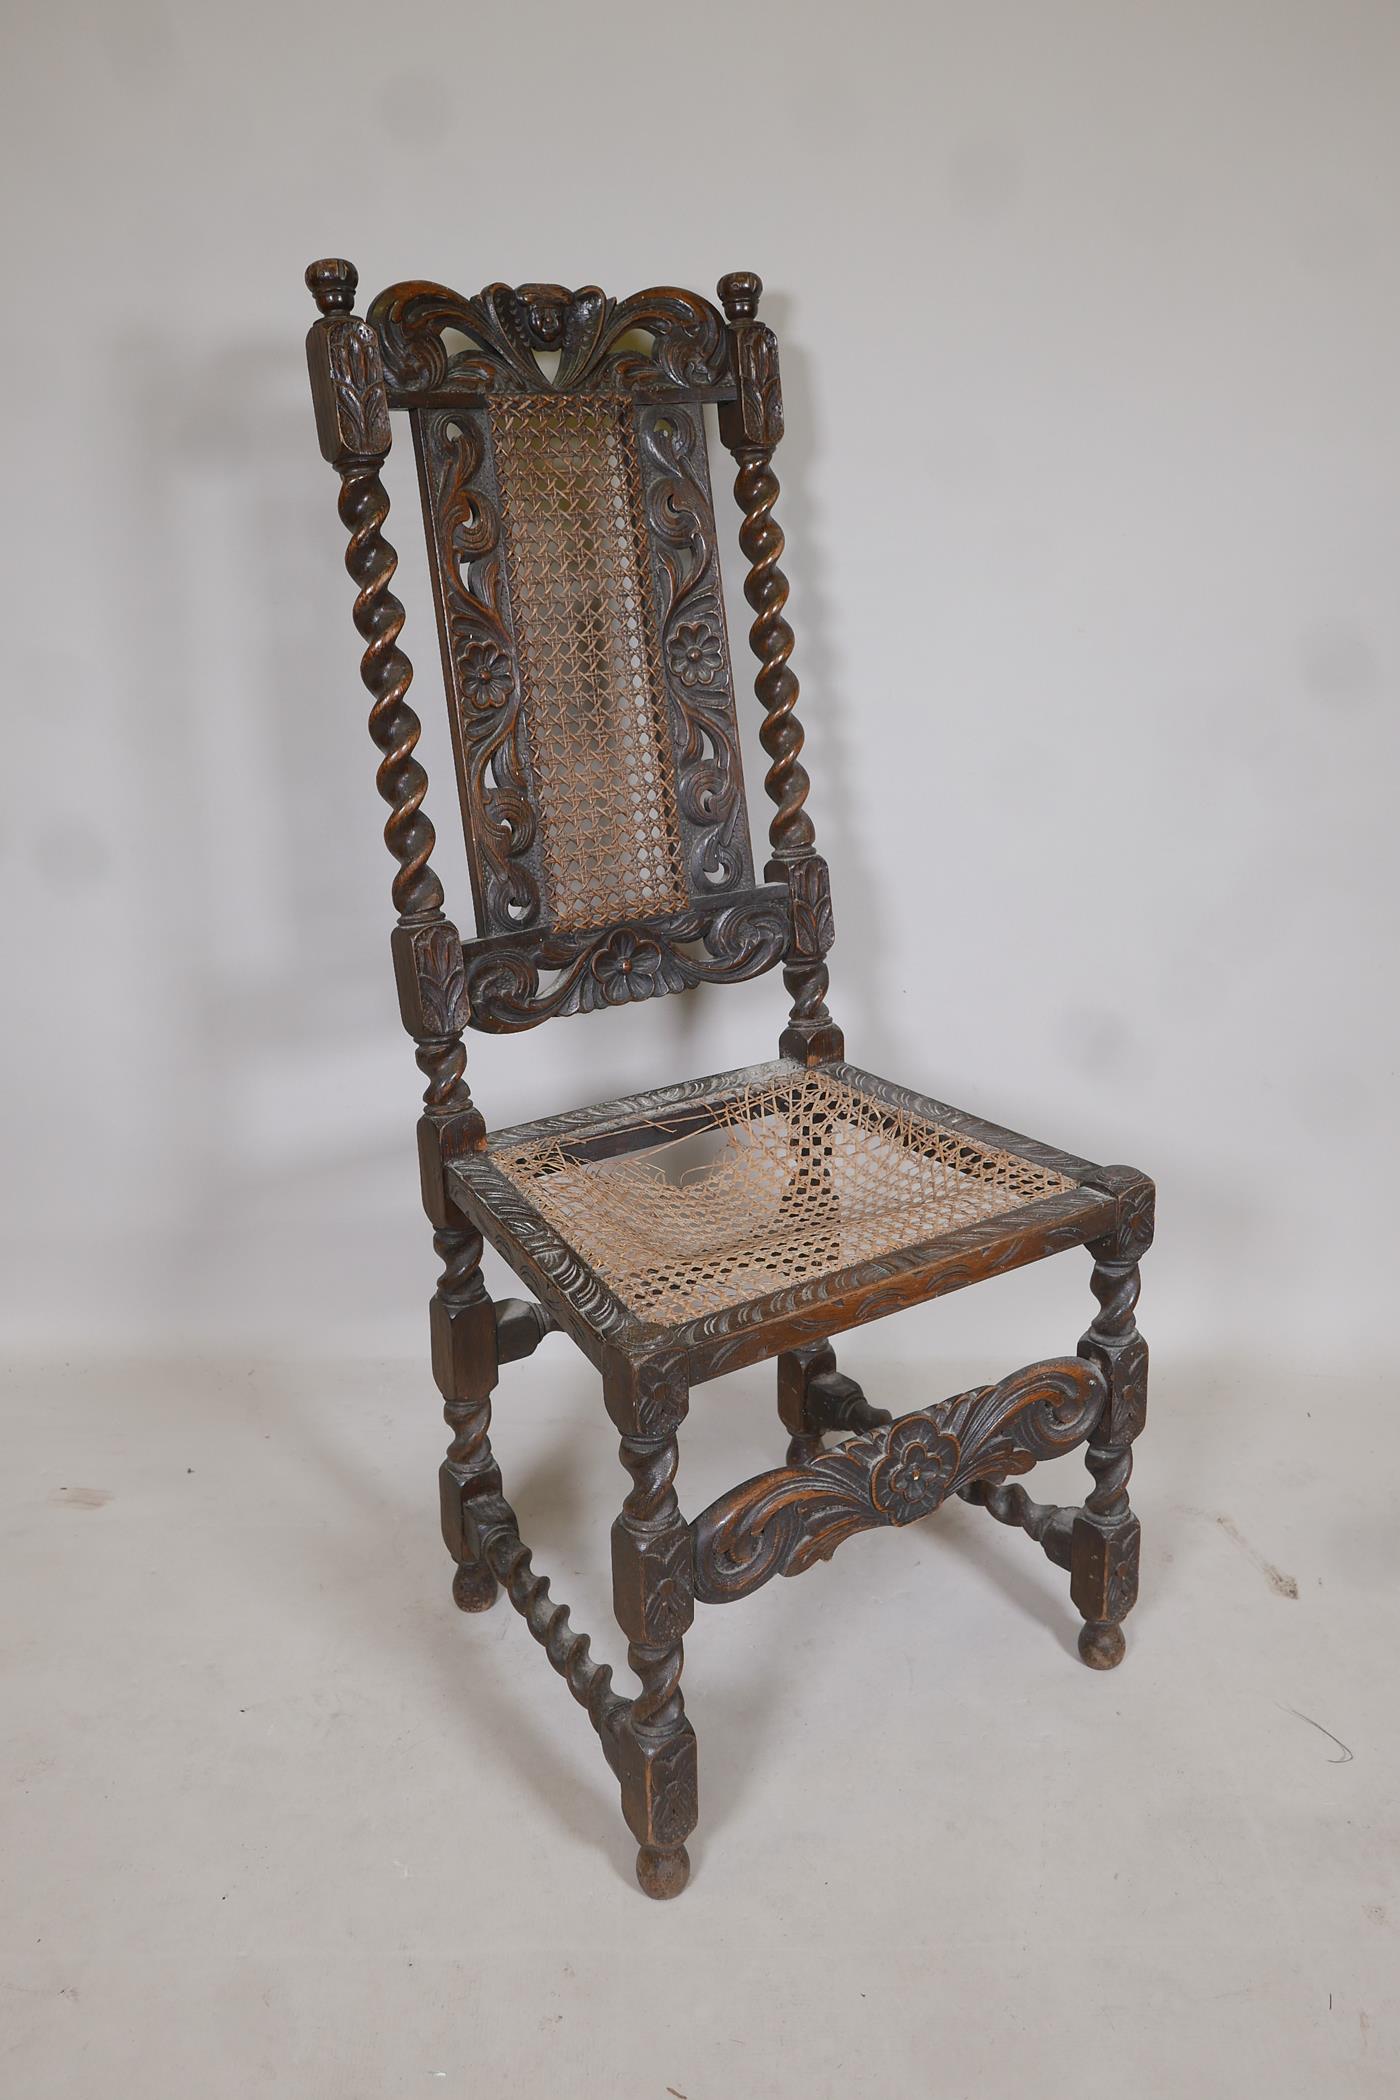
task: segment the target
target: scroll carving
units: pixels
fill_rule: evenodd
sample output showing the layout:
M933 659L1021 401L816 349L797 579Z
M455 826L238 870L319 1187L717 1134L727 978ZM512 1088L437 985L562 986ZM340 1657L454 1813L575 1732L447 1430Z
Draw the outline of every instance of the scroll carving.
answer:
M779 1573L794 1575L831 1556L843 1541L864 1529L908 1524L936 1510L944 1500L975 1480L1000 1480L1072 1449L1087 1438L1103 1407L1106 1385L1098 1367L1076 1358L1052 1360L857 1436L803 1465L778 1469L749 1481L717 1500L694 1524L697 1598L718 1603L747 1595Z
M541 933L519 943L483 942L467 950L467 983L472 1025L486 1032L510 1032L535 1026L546 1019L639 1001L699 984L734 982L761 973L781 960L788 940L788 912L781 887L751 891L722 906L616 926L595 934ZM703 945L703 956L688 951L691 943Z
M490 285L472 299L433 283L414 281L390 286L371 303L369 319L379 331L389 389L403 398L439 393L488 394L494 391L622 391L645 397L715 389L727 379L729 356L724 323L714 307L698 295L672 287L654 287L617 302L594 286L572 291L557 285ZM558 353L558 368L550 379L537 359L537 352ZM467 348L450 353L443 331L467 337ZM650 349L637 349L628 338L650 335Z
M541 907L534 792L500 537L499 510L480 423L475 417L434 411L414 417L421 476L435 544L434 574L465 826L470 844L478 924L485 929L538 924Z
M743 793L742 769L703 428L698 409L668 406L644 409L638 420L639 451L655 579L658 633L674 741L678 798L690 887L696 895L752 881L752 858Z
M470 846L480 931L531 931L547 925L547 888L538 850L538 802L501 534L500 510L486 417L478 411L425 409L413 416L434 549L435 580L464 819ZM742 889L754 879L703 431L697 407L670 403L642 410L637 435L662 681L665 686L687 886L700 899ZM663 978L652 990L677 988Z

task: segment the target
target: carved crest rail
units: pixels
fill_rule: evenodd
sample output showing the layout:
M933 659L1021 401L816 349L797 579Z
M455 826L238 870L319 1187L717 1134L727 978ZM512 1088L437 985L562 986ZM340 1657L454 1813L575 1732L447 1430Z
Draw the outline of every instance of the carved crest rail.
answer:
M864 1432L803 1464L779 1468L752 1479L715 1500L693 1523L696 1598L714 1604L748 1595L778 1574L795 1575L832 1555L841 1543L862 1530L914 1522L975 1481L998 1481L1071 1450L1089 1437L1107 1402L1108 1386L1099 1366L1078 1357L1052 1360L1017 1371L995 1385L982 1387Z

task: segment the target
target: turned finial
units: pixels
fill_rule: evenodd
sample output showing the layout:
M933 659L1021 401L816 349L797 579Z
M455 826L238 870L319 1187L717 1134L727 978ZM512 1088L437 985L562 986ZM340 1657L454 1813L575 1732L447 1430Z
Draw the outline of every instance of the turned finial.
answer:
M754 272L738 271L724 275L716 287L727 318L731 324L755 319L763 287L761 278Z
M342 258L326 258L311 263L305 273L305 281L322 315L352 311L359 279L355 265Z

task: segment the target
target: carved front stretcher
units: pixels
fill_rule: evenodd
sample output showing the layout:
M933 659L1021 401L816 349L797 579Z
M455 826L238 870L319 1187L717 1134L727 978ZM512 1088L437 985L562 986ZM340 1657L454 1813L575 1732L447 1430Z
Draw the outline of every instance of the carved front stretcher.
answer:
M1103 1411L1108 1389L1099 1367L1076 1357L1030 1366L1001 1381L853 1435L836 1449L751 1479L714 1501L693 1523L695 1595L701 1602L720 1603L746 1596L778 1574L795 1575L832 1556L839 1545L863 1529L901 1527L933 1513L947 1498L980 1483L999 1483L1045 1459L1061 1456L1086 1441Z

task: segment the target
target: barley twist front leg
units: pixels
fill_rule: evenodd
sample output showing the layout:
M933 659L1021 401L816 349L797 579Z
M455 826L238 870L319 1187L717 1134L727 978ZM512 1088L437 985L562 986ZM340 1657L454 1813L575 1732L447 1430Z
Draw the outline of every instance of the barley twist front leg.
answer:
M1079 1634L1079 1654L1090 1667L1103 1670L1117 1666L1126 1651L1122 1623L1138 1598L1140 1527L1127 1493L1133 1464L1132 1443L1145 1424L1148 1350L1133 1318L1140 1290L1138 1262L1153 1240L1154 1190L1151 1181L1129 1168L1105 1169L1100 1184L1119 1197L1114 1231L1089 1244L1094 1263L1091 1285L1100 1309L1080 1345L1080 1355L1100 1365L1109 1393L1086 1452L1086 1463L1095 1483L1074 1523L1071 1538L1071 1596L1086 1623Z

